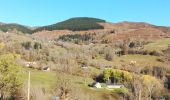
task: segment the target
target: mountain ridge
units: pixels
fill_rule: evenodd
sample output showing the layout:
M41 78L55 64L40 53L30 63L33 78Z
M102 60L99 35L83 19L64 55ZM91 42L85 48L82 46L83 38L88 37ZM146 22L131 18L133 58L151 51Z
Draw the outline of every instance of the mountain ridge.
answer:
M144 22L133 22L125 21L114 23L105 21L105 20L97 18L85 17L73 17L75 18L71 18L64 21L58 22L58 23L45 26L33 27L23 25L19 24L6 23L0 22L0 30L6 32L9 30L15 29L24 33L28 33L30 34L35 33L39 31L41 32L42 31L47 30L45 31L62 30L79 31L97 30L99 29L100 30L106 29L119 30L120 32L124 31L135 30L133 29L148 28L146 27L152 28L156 28L166 33L170 34L170 27L166 26L159 26ZM64 25L64 27L60 27L63 25Z

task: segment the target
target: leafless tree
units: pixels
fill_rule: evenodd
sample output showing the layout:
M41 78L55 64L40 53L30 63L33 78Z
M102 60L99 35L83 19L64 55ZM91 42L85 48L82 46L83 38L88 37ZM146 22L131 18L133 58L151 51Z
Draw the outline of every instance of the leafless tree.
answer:
M56 86L56 90L55 90L57 95L58 95L61 100L70 100L70 96L73 88L73 85L71 79L70 79L64 74L63 73L62 77L58 77L57 83Z
M140 75L134 74L133 75L132 83L133 85L133 90L135 98L135 100L142 100L142 94L143 88L144 84L143 86L143 80Z

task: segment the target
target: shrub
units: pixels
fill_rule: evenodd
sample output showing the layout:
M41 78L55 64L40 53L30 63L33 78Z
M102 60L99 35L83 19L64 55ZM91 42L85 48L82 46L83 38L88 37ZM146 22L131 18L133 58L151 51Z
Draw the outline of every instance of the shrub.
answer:
M160 56L161 54L155 50L152 51L148 54L155 56Z
M28 50L32 47L31 44L31 42L29 40L28 42L24 42L20 45L23 45L21 46Z
M108 52L105 57L106 60L111 61L113 60L114 54L112 52Z

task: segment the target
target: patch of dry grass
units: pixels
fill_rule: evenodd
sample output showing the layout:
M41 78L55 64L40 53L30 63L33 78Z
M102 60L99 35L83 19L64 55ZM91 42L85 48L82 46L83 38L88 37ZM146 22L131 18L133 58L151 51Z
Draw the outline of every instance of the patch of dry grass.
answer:
M167 49L168 45L170 45L170 38L165 38L163 39L156 40L151 42L153 43L150 43L144 46L144 49L147 50L151 51L154 50L159 51Z

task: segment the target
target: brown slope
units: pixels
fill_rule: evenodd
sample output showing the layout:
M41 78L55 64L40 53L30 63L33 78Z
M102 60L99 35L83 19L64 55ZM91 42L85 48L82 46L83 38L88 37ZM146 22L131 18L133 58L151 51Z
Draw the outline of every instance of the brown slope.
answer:
M131 39L147 39L145 40L152 39L158 39L166 37L166 33L165 33L158 29L154 28L140 28L142 29L138 29L131 31L127 31L120 33L114 34L110 34L103 38L104 41L110 42L122 40Z
M126 22L114 23L98 23L103 26L104 26L104 29L89 30L85 31L75 31L63 30L45 31L37 32L32 35L35 37L46 39L50 39L49 40L57 38L62 35L71 34L75 34L75 33L79 34L94 33L103 33L107 35L103 38L101 39L108 41L123 40L128 38L132 38L151 39L156 39L158 38L169 37L166 35L169 31L170 33L170 28L166 27L160 27L152 25L147 23L139 22L130 22L124 21ZM109 33L116 33L114 34L107 34Z
M70 34L72 33L72 31L66 30L60 30L48 31L44 30L44 31L37 32L33 34L32 35L33 38L40 40L52 40L58 38L60 36Z
M141 22L131 22L123 21L125 22L113 23L99 23L105 27L105 29L113 29L117 31L119 33L126 31L132 31L137 29L146 28L150 27L151 28L154 26L152 25L147 23Z
M162 30L163 32L169 34L170 36L170 27L159 26L155 26L155 28Z

